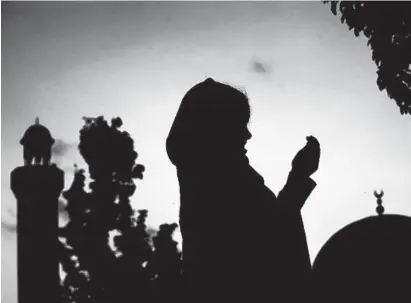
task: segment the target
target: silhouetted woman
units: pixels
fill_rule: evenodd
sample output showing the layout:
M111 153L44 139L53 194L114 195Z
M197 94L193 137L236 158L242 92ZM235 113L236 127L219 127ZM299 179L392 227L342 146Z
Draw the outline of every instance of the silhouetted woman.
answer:
M215 81L210 78L196 85L187 92L183 99L167 139L167 152L172 163L176 166L180 189L180 224L183 240L183 256L187 285L188 300L193 303L202 302L299 302L308 296L308 277L311 268L304 228L300 211L304 203L316 185L309 177L317 170L320 153L319 142L313 137L307 137L307 144L294 159L287 183L277 197L264 185L264 180L249 164L246 154L245 145L251 135L247 127L250 117L250 108L246 95L230 86Z

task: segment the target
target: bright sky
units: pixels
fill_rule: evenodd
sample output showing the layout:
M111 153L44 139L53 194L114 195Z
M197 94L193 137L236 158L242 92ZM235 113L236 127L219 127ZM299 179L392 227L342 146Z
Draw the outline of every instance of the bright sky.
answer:
M384 188L384 204L387 213L411 215L409 192L411 185L411 120L409 116L401 116L397 107L376 85L376 68L365 40L356 38L321 2L251 2L201 3L195 2L133 3L13 2L2 5L2 221L13 225L16 202L9 188L9 174L12 169L22 164L22 148L18 142L26 128L39 116L55 137L71 144L77 144L83 116L122 116L125 129L133 135L140 162L146 166L144 180L140 181L132 202L136 209L149 209L149 225L156 227L162 223L178 222L179 191L175 170L167 158L165 140L183 95L192 86L208 77L242 86L247 90L252 106L251 131L254 137L248 142L249 157L252 164L264 177L268 186L277 194L285 183L292 158L305 143L305 136L311 134L318 138L323 149L320 167L314 178L318 185L302 210L312 260L328 238L339 229L355 220L374 214L376 205L373 190ZM13 303L17 302L15 234L2 227L2 302ZM66 172L67 187L72 183L72 163L84 164L74 146L66 154L54 159ZM252 63L262 62L267 72L257 72Z

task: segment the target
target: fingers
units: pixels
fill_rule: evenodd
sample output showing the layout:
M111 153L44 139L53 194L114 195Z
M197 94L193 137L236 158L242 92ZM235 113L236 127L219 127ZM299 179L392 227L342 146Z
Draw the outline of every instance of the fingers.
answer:
M311 147L309 148L314 148L314 150L318 150L319 152L320 148L320 144L318 140L313 136L308 136L306 137L307 143L307 145Z
M306 138L307 142L311 143L315 143L315 144L319 145L319 141L315 137L310 135L311 136L307 136Z

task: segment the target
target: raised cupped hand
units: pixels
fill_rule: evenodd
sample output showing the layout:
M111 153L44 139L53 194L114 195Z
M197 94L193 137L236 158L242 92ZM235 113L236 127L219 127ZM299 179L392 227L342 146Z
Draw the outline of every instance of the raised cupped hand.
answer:
M297 153L292 162L292 174L301 178L306 178L310 177L313 173L317 171L319 165L320 155L320 144L318 140L313 136L307 136L306 139L307 141L305 146Z

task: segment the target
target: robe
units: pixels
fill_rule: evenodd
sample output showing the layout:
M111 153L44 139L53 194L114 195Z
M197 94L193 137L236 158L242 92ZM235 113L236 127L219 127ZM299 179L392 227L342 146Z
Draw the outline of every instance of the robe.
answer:
M309 285L311 265L301 213L301 207L316 185L310 178L303 179L296 177L291 173L285 186L277 197L265 186L263 178L244 159L236 163L213 166L209 164L201 166L177 167L180 190L180 225L183 241L183 254L184 272L187 283L187 297L189 302L299 302L309 297Z
M248 138L241 135L248 122L249 110L248 101L242 93L226 85L208 79L192 88L184 97L172 126L166 142L168 155L171 161L176 167L180 191L180 226L183 242L183 256L186 302L192 303L265 302L300 302L309 298L309 279L311 265L301 213L302 206L316 185L313 180L290 173L286 185L277 197L265 184L263 179L251 166L244 152L241 140L245 143ZM239 140L227 137L231 134L235 136L240 135Z

